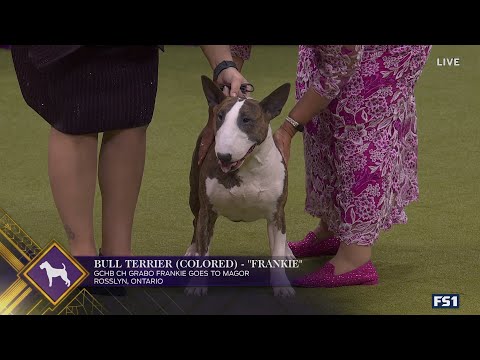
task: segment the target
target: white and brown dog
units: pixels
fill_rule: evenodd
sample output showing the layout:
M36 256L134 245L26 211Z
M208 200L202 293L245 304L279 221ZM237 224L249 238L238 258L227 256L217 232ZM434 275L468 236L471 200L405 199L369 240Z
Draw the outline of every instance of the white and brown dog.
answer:
M44 261L39 267L41 268L39 269L45 270L49 280L49 287L52 287L52 279L56 277L60 277L65 283L65 284L68 288L70 285L70 280L68 279L68 275L64 263L62 263L64 269L60 269L54 268L50 265L48 261Z
M219 214L235 222L249 222L261 219L267 219L269 243L272 257L294 259L286 240L286 229L284 208L287 198L287 170L281 154L274 142L270 125L270 121L279 115L289 96L290 84L285 83L260 102L250 98L226 97L208 77L202 75L202 85L209 107L213 108L213 114L215 122L215 142L210 148L201 166L197 165L201 135L198 139L193 156L190 177L190 205L194 218L194 232L192 242L186 253L187 256L208 256L215 223ZM295 292L289 284L284 268L271 269L271 282L276 296L293 296ZM186 288L187 294L203 295L207 292L206 288L192 288Z

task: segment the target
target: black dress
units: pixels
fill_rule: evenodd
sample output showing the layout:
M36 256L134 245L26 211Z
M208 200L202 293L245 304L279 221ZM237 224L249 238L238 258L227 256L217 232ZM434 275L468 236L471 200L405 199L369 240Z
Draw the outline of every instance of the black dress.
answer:
M58 131L69 134L83 134L138 127L148 125L151 121L153 114L157 89L158 65L158 46L117 46L47 45L13 45L12 56L22 95L29 106Z

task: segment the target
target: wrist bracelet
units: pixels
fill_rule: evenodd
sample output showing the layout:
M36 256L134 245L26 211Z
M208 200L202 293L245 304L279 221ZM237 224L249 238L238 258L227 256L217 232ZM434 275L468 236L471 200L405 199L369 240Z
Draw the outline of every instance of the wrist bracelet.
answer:
M287 126L285 121L280 127L280 129L281 129L285 132L292 138L295 136L296 130L293 128L292 130L292 126Z
M220 73L224 70L230 67L233 67L238 70L236 65L235 62L231 61L222 61L216 66L213 72L213 81L216 81Z
M302 132L304 131L304 126L300 124L290 117L288 115L285 120L291 124L297 131Z

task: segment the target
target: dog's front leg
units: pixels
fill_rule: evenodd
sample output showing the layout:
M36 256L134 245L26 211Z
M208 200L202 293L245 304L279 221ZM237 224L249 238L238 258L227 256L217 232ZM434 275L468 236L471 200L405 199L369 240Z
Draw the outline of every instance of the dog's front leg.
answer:
M213 230L218 215L210 207L201 207L197 216L194 222L194 234L192 243L187 250L186 256L209 256L209 249L211 240L213 236ZM184 292L188 295L195 295L199 296L206 295L208 290L207 283L208 278L202 278L200 279L196 279L190 283L193 285L187 287ZM204 284L206 286L200 286Z
M196 236L196 232L198 213L197 215L193 221L193 227L194 229L192 237L191 245L188 247L184 256L198 256L199 254L197 253ZM208 250L207 253L208 255Z
M48 277L49 281L49 287L52 287L52 277L50 276Z
M282 218L278 218L268 222L268 229L269 239L271 246L271 254L273 259L280 260L286 259L286 236L285 227L281 225L284 224L284 217ZM291 286L289 281L286 275L285 268L281 267L276 268L270 268L270 274L271 284L273 288L275 296L289 297L295 295L295 291Z

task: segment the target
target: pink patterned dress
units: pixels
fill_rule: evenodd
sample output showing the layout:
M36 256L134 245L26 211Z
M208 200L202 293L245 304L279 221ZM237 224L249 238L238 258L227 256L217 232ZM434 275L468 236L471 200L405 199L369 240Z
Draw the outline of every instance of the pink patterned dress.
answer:
M311 86L321 95L332 100L327 108L307 124L304 134L304 152L306 176L306 211L313 216L322 218L334 234L347 244L372 245L378 237L381 229L388 229L394 224L407 222L404 207L418 198L416 110L414 88L429 55L431 46L361 45L350 46L334 45L300 46L297 69L296 92L297 101ZM245 59L250 56L250 47L232 46L232 53Z

